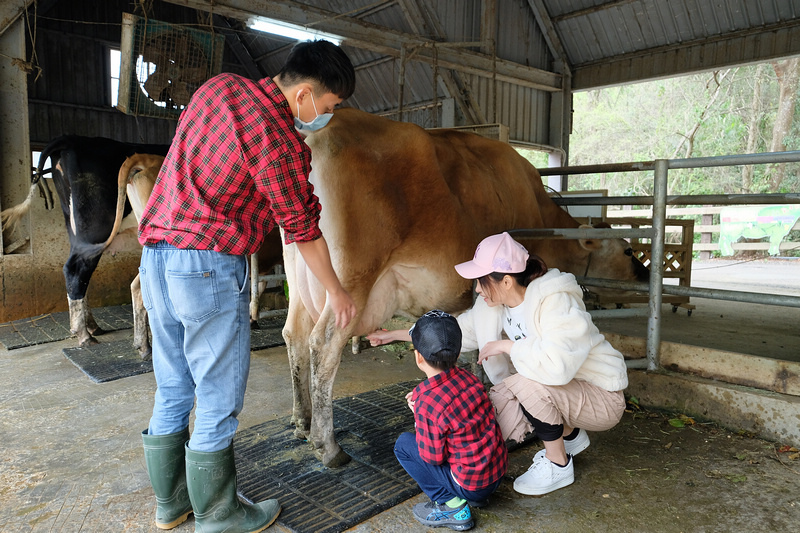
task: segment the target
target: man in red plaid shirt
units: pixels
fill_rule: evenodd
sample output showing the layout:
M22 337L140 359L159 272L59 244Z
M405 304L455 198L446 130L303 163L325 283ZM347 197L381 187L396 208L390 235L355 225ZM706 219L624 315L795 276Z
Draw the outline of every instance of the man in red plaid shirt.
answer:
M481 506L498 487L507 469L507 450L494 414L494 409L481 382L471 373L455 366L461 349L461 331L455 318L436 309L423 315L408 333L414 345L417 365L428 377L405 397L414 414L416 434L402 433L395 444L395 455L404 468L432 501L413 506L414 517L423 524L432 527L447 527L460 531L471 529L474 524L469 505Z
M149 428L142 433L147 468L157 501L156 525L164 530L177 526L194 511L197 531L261 531L275 520L281 508L275 499L252 505L238 501L232 440L243 403L250 362L248 255L256 252L275 223L281 227L286 244L295 242L309 267L327 290L327 303L335 313L337 326L344 327L355 316L355 305L334 272L326 243L319 229L320 204L308 179L312 154L300 134L322 128L332 116L333 108L355 91L355 70L342 49L325 40L296 44L277 76L255 81L225 72L209 80L196 91L182 116L140 224L139 239L144 246L140 270L142 293L153 336L153 366L158 387ZM189 436L189 415L196 401L194 432Z

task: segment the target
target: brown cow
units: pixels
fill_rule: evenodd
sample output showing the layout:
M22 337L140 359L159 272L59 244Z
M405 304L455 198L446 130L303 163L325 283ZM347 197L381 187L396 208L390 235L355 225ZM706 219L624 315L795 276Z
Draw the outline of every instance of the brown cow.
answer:
M104 246L108 246L121 226L124 205L127 197L138 224L151 194L159 171L164 159L164 156L149 154L135 154L126 159L120 169L118 176L118 192L115 222L110 236ZM139 275L137 274L131 285L132 304L134 317L134 348L138 350L143 360L149 360L152 354L146 310L143 305ZM266 237L258 253L259 268L267 271L282 260L282 251L279 233L273 230ZM251 326L257 327L258 307L251 307Z
M120 169L118 176L118 194L115 220L109 241L113 239L119 229L121 223L124 205L127 197L138 224L141 219L146 205L154 186L157 175L164 160L164 156L149 154L135 154L126 159ZM140 278L138 272L131 285L131 291L134 322L134 348L138 350L143 360L149 360L152 355L152 350L149 337L149 325L141 294Z
M426 131L414 125L396 122L351 109L338 110L328 126L306 139L312 150L312 182L322 205L320 226L327 240L335 270L356 303L359 312L346 329L336 328L333 312L325 304L325 293L293 245L284 246L284 257L290 293L289 312L284 330L293 378L295 435L310 441L325 466L339 466L350 459L333 438L332 390L343 347L351 336L368 334L396 313L414 317L434 307L457 313L472 304L472 282L461 278L452 266L471 258L477 244L486 236L515 228L574 228L580 225L546 195L539 173L508 144L453 130ZM529 249L543 257L548 265L579 275L632 280L644 278L646 270L625 251L630 245L622 239L608 240L531 240Z

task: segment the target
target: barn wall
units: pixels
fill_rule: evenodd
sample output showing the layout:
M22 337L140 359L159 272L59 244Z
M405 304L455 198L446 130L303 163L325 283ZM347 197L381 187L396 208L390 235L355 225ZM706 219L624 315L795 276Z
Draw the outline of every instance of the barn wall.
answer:
M176 121L172 120L129 116L111 107L109 79L109 48L119 49L122 12L133 12L134 3L128 0L108 0L101 2L88 2L81 0L60 0L38 4L53 5L44 12L40 6L36 20L31 9L31 28L24 24L24 15L17 24L24 25L18 35L24 35L25 50L14 56L31 58L31 49L36 50L36 63L42 69L27 76L27 105L30 144L26 143L20 127L3 140L3 153L19 153L18 165L4 165L0 171L0 208L4 209L23 201L30 186L30 150L40 150L52 139L65 134L107 137L122 141L169 144L174 134ZM48 211L38 194L33 197L30 213L4 244L28 236L29 243L13 253L0 256L0 282L2 286L1 322L52 312L68 310L62 267L70 251L64 219L56 197L56 208ZM132 231L119 236L104 255L91 281L87 297L92 307L130 303L130 283L136 274L141 250ZM169 22L197 24L200 20L196 11L161 2L155 2L152 18ZM226 47L222 70L240 73L245 71ZM3 117L2 129L8 132L8 117ZM24 96L25 76L22 75L17 91L22 87Z

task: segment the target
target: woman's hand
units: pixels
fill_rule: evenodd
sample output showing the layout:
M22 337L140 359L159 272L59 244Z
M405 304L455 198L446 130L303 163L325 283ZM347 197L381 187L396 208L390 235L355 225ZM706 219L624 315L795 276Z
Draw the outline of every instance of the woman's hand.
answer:
M506 340L491 341L485 344L480 350L477 363L482 365L484 361L490 357L504 353L509 354L513 345L513 341L505 339Z
M394 330L388 331L384 329L379 329L365 336L372 346L378 346L396 341L411 341L410 336L406 330Z
M413 395L413 391L410 391L405 397L405 398L410 409L411 409L412 413L414 412L414 407L415 403L412 399Z

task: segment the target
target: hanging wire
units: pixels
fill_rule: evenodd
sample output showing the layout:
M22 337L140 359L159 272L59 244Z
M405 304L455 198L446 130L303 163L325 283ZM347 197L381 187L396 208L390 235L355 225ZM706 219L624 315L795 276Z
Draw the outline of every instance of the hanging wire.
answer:
M38 0L34 0L34 9L33 22L31 23L30 13L27 5L25 9L26 24L31 42L31 59L28 61L22 58L16 58L8 56L4 54L0 54L1 55L11 60L11 64L27 74L32 74L35 70L36 74L34 81L35 83L42 74L43 70L38 64L38 59L36 51L36 35L38 15Z

